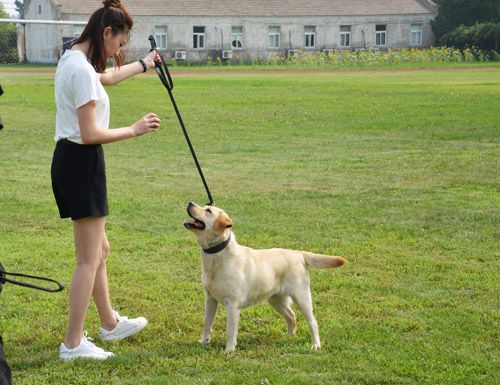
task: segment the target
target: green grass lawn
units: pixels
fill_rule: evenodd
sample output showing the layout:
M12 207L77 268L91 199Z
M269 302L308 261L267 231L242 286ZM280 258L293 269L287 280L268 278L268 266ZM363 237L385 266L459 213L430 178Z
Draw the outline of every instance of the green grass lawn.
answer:
M108 263L112 300L119 312L130 316L145 315L151 324L136 337L116 344L99 344L117 355L105 362L59 362L58 351L67 323L68 292L49 294L8 285L0 296L0 330L16 384L396 384L496 384L499 374L499 205L500 71L474 69L443 71L328 73L178 73L175 78L175 96L217 205L223 207L232 218L239 243L256 248L284 247L344 256L349 263L337 270L311 270L313 299L322 341L322 351L311 352L307 321L298 313L298 334L288 337L284 320L265 303L242 311L237 353L225 356L225 309L220 306L209 346L198 345L203 319L203 293L200 281L200 256L193 235L182 227L188 200L205 203L207 199L165 90L155 76L140 76L108 89L112 106L111 127L129 125L151 110L162 116L162 130L151 135L105 146L110 207L107 229L112 251ZM70 220L59 220L49 181L55 117L52 75L0 73L5 95L0 98L0 113L6 127L0 134L0 260L7 269L53 277L69 284L75 261ZM96 337L99 323L94 304L85 323L90 335Z

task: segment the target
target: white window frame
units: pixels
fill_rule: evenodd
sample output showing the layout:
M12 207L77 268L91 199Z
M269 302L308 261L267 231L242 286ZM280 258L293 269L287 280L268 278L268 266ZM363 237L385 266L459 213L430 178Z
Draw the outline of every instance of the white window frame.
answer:
M377 24L375 28L376 29L375 34L375 45L380 47L381 45L382 47L387 45L387 25L385 24ZM377 30L378 27L383 27L386 29L382 30Z
M155 27L155 40L157 44L157 47L161 49L168 49L168 27L164 25L158 25L156 26Z
M339 46L343 48L347 48L351 47L351 40L352 34L351 25L341 25L340 28L340 41ZM342 31L343 27L344 29L348 28L350 30L346 30Z
M310 26L310 25L304 27L304 47L307 49L314 49L316 45L316 26Z
M279 49L281 44L281 37L280 39L281 31L281 27L279 26L274 25L268 27L268 48L273 49Z
M418 46L418 47L422 46L422 24L412 24L411 26L410 45L413 46Z
M206 43L206 39L205 26L193 26L193 49L205 49ZM203 28L203 32L195 32L195 28Z
M243 27L241 26L232 26L231 43L231 47L236 50L244 48L243 47ZM240 46L237 45L236 42L240 42Z

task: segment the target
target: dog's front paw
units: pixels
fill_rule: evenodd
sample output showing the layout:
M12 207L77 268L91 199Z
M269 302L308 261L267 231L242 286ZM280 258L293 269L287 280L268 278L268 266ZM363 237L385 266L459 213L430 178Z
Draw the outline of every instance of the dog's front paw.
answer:
M317 344L313 344L311 347L311 350L316 351L318 351L321 347L320 343L315 343Z
M230 345L226 345L225 352L226 354L230 354L234 352L236 347L236 345L232 345L232 344Z

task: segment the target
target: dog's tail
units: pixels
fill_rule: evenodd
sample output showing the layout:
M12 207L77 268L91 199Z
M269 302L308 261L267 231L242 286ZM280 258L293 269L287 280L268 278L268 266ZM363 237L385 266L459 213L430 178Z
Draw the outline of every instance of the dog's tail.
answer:
M339 256L331 256L302 251L302 255L303 255L307 265L317 268L332 268L339 267L345 264L347 261L343 258Z

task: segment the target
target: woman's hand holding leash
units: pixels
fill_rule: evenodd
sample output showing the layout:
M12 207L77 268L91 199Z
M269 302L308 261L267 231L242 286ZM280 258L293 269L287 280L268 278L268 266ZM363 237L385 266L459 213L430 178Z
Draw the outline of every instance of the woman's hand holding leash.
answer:
M157 51L153 50L145 57L142 60L148 69L150 68L154 68L155 66L155 62L157 62L161 63L161 59Z
M146 133L155 131L160 128L161 121L158 116L154 113L148 113L131 126L135 137L136 136L140 136Z

